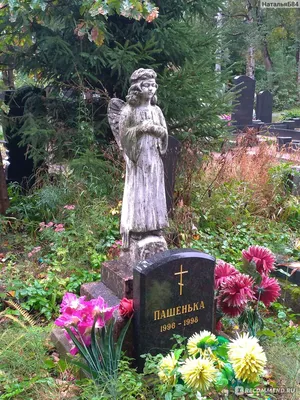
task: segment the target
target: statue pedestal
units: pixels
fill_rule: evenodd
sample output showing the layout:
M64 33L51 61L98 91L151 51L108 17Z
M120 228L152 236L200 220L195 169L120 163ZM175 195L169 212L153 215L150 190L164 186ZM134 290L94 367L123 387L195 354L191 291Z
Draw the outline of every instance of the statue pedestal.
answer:
M139 262L149 258L156 254L167 250L167 244L165 238L162 236L147 236L141 240L131 239L130 242L129 257L132 268Z
M131 299L133 298L133 267L139 262L149 258L158 253L167 250L167 244L163 236L148 236L140 240L132 239L130 241L130 249L127 251L123 251L120 258L115 260L104 262L102 265L101 277L102 283L110 289L120 299L124 297Z

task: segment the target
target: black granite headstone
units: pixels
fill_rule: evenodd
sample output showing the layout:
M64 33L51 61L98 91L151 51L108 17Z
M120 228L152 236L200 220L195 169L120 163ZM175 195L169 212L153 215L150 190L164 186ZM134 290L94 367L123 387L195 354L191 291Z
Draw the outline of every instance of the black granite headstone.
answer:
M234 78L233 82L235 86L233 90L236 92L238 92L236 100L234 102L234 108L232 113L232 117L233 125L245 127L252 123L253 112L254 100L255 84L255 80L247 76L242 75Z
M170 250L156 255L152 258L141 262L134 268L133 275L134 319L134 342L137 362L141 370L144 361L139 356L146 353L156 354L168 352L174 343L171 339L174 334L189 337L196 332L203 330L213 331L214 327L214 276L215 260L212 256L190 249L182 249L178 250Z
M17 182L21 184L26 182L28 186L28 178L33 175L34 169L33 160L27 157L27 146L20 146L19 144L22 139L22 137L19 131L23 125L22 118L24 111L25 98L26 93L22 93L16 96L15 91L5 91L5 102L10 108L8 119L14 120L14 125L8 122L4 124L3 129L4 133L4 137L7 143L6 147L9 153L9 160L10 164L8 168L8 176L7 178L9 182Z
M300 118L292 118L292 119L295 123L295 128L300 128Z
M258 93L256 99L256 118L266 123L271 123L272 121L272 112L273 96L271 92L267 90Z
M165 178L165 185L166 199L168 213L171 217L173 208L173 198L175 183L175 176L178 159L181 148L181 143L174 137L169 135L168 142L168 148L166 153L163 158Z

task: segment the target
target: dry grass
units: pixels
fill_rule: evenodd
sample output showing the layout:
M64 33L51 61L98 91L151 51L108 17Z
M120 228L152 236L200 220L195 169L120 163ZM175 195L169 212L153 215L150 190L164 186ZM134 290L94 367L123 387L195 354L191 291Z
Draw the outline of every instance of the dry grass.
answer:
M214 154L213 157L203 164L200 180L205 182L207 186L207 191L211 193L229 183L240 183L241 197L247 189L252 195L250 210L255 214L272 218L276 218L276 210L279 206L280 200L283 200L285 196L284 187L282 180L274 178L269 174L271 169L281 164L283 159L292 163L300 163L300 152L277 152L276 145L263 141L256 146L251 148L244 146L239 146L223 154Z
M232 149L222 153L211 153L206 156L202 150L201 143L185 143L181 153L176 181L175 206L171 230L184 233L184 240L193 236L197 226L215 226L227 229L234 225L238 225L240 221L249 221L252 217L262 218L266 226L270 220L279 221L285 221L288 217L295 204L289 205L289 201L293 199L288 191L287 185L289 169L287 163L294 164L300 164L300 152L291 150L279 152L276 145L276 139L268 137L261 138L257 146L251 147L241 144Z

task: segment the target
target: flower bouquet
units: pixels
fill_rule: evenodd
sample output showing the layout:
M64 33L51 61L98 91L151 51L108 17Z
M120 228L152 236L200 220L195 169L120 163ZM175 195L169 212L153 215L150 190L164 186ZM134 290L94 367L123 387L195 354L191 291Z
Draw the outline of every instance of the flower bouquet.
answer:
M231 341L221 336L216 337L215 335L207 331L201 331L200 333L196 333L187 341L187 345L180 349L174 350L160 361L158 368L158 375L161 382L161 395L171 399L181 398L196 399L201 399L211 391L220 392L228 394L232 391L236 393L242 389L249 392L255 388L260 383L260 379L267 361L265 354L256 337L250 337L249 334L243 334L236 339Z
M250 246L247 250L243 250L242 254L244 261L244 270L249 271L252 276L241 273L232 265L221 260L218 260L215 270L215 285L217 304L217 311L221 316L238 317L240 326L247 325L248 330L251 335L255 336L258 330L263 329L263 322L259 310L261 306L269 307L280 295L280 287L277 279L269 277L269 273L274 269L275 258L268 248L258 246ZM221 324L219 319L217 326L217 330L221 330Z
M70 351L71 356L79 353L85 362L74 362L97 382L105 381L116 376L121 355L122 345L133 314L133 300L122 299L119 305L109 308L102 297L87 301L84 296L79 298L74 294L70 293L66 293L63 298L60 308L61 314L55 321L56 325L64 328L66 337L73 345ZM114 326L116 322L123 318L128 318L128 321L122 330L117 341L114 340Z

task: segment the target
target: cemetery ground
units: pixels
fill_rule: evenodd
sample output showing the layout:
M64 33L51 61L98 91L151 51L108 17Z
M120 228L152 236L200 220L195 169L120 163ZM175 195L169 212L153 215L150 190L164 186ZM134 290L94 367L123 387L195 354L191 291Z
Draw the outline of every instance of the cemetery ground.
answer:
M115 398L106 386L97 385L79 373L79 367L61 357L49 340L49 333L57 316L63 295L67 292L79 294L80 284L101 280L101 265L103 261L116 258L120 252L119 219L124 168L121 161L108 156L103 159L89 153L80 166L72 164L65 167L60 175L54 175L47 180L41 172L29 194L24 196L17 185L9 185L11 203L8 214L0 219L0 233L2 238L0 246L0 292L1 296L0 327L0 399L167 399L173 398L161 396L166 385L157 378L157 360L150 358L143 374L137 374L125 356L122 360L116 382L109 381L115 388ZM168 234L169 248L191 248L199 250L232 264L239 270L243 269L241 251L252 245L266 246L275 254L278 265L300 260L300 199L292 194L290 183L291 164L276 159L274 146L265 142L258 145L254 152L243 146L214 157L202 154L198 143L188 143L184 145L177 175L174 214ZM264 326L257 334L266 353L268 362L260 386L262 393L251 398L299 399L300 390L300 326L299 286L289 281L289 274L281 277L282 292L277 302L261 310ZM223 318L223 331L230 339L245 329L235 318ZM212 390L206 398L221 399L225 396ZM295 162L300 161L300 155L295 154Z

